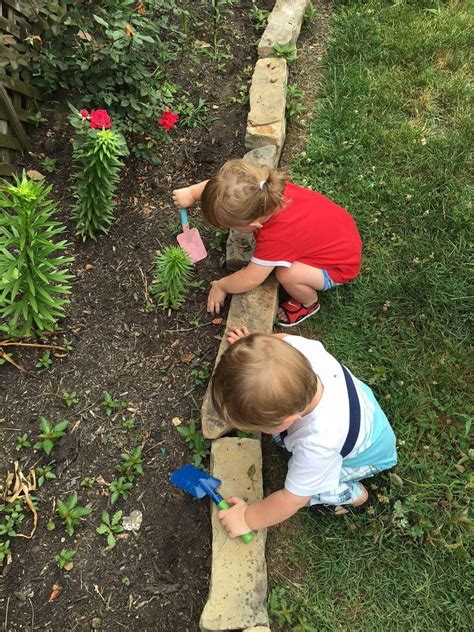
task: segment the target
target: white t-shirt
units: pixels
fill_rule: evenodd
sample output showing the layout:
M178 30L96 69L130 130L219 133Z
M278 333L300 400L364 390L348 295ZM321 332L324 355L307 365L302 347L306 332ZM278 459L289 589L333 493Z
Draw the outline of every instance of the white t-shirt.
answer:
M309 361L314 371L319 377L324 388L322 397L313 411L295 422L289 427L283 443L292 454L288 464L288 471L284 487L293 494L303 496L312 496L336 489L340 483L342 459L340 452L349 432L349 401L346 383L341 365L323 346L320 342L297 336L288 335L283 340L302 353ZM375 402L367 396L368 387L353 377L361 408L361 425L359 435L355 445L348 457L354 456L372 443L374 408Z

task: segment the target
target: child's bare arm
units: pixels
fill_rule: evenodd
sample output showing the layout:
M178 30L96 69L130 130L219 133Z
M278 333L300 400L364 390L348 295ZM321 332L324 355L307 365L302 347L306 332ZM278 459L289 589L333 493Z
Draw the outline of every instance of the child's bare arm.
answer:
M173 189L172 196L174 205L178 208L186 208L190 206L200 199L203 191L208 181L206 180L190 186L174 190Z
M244 268L213 283L208 298L207 312L212 312L219 313L222 306L228 293L233 294L246 292L258 286L267 278L274 268L269 266L258 265L251 262Z
M228 503L232 505L231 509L219 511L218 516L222 524L226 529L231 538L237 537L246 533L251 530L256 530L274 525L284 521L293 515L309 501L310 496L298 496L284 489L275 492L262 500L249 505L239 497L232 497L227 499Z

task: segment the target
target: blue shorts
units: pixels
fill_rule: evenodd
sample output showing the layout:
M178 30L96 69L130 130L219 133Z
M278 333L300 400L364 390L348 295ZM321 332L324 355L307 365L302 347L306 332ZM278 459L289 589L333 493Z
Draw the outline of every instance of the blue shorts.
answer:
M324 279L324 284L323 291L326 291L334 288L342 284L338 283L332 280L327 271L328 270L322 269L322 271Z

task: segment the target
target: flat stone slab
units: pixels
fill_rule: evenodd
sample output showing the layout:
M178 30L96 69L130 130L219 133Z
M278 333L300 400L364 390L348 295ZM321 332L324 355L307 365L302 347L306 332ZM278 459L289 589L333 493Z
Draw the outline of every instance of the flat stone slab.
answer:
M278 289L278 283L272 274L263 284L246 293L233 295L227 319L227 326L217 354L216 366L222 354L228 348L227 336L228 330L246 325L250 333L256 332L271 333L277 309ZM217 439L233 429L224 423L218 416L213 406L209 385L203 400L201 412L201 423L204 436L209 439Z
M200 620L201 632L240 630L262 626L266 631L269 622L266 608L267 582L265 555L266 529L256 532L252 541L246 544L239 539L230 539L218 520L216 506L212 503L211 517L212 525L212 560L209 596ZM218 491L225 498L235 495L245 498L251 502L263 498L261 440L226 437L213 442L211 452L211 474L221 480L222 484Z
M275 44L296 44L301 28L309 0L277 0L267 22L267 26L258 45L258 55L262 58L270 56Z
M267 58L258 60L254 70L249 94L250 102L250 109L247 122L245 145L249 151L269 145L274 145L277 150L277 163L283 147L286 130L285 108L286 104L286 88L288 77L288 68L285 58Z

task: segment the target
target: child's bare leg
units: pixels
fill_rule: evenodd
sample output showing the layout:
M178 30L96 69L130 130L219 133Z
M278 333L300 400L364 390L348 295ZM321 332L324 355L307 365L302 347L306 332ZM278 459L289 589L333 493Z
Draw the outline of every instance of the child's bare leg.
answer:
M308 307L317 301L318 296L317 291L324 289L324 276L322 270L299 262L294 262L290 268L284 267L276 267L276 277L279 282L292 298L301 303L306 307ZM286 322L286 316L281 308L278 315L280 320Z

